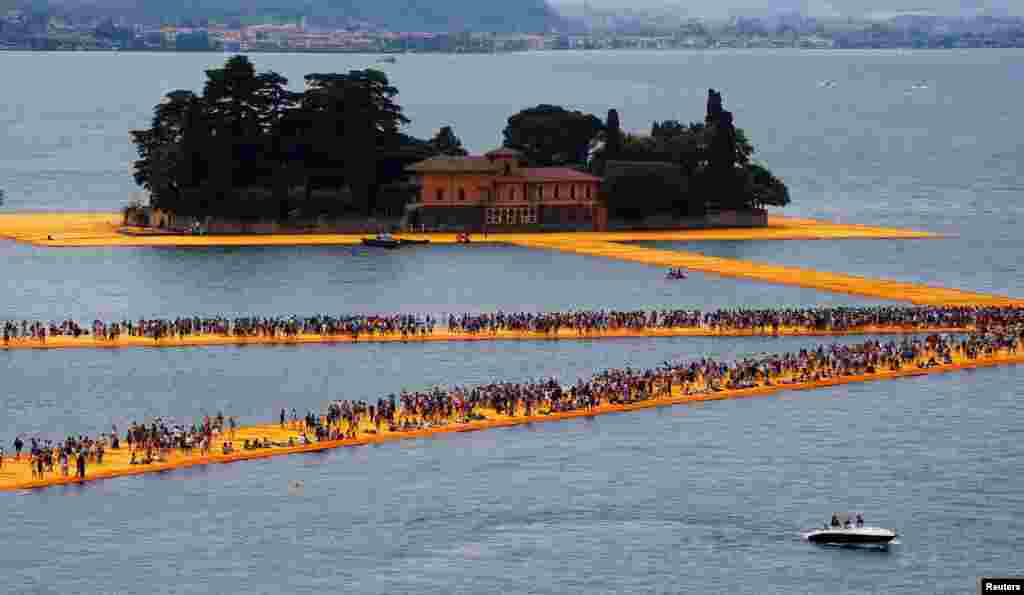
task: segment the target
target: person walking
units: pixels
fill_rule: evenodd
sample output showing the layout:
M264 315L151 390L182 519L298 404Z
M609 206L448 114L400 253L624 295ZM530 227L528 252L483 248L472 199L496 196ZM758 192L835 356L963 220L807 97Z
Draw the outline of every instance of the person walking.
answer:
M20 460L20 455L22 450L24 446L24 442L22 440L20 436L16 436L13 444L16 452L16 460Z
M77 458L77 471L79 480L84 480L86 473L86 464L84 452L79 451Z

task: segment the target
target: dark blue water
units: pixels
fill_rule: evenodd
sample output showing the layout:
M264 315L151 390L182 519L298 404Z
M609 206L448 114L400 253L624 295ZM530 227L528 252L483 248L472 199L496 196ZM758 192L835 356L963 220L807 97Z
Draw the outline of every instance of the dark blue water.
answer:
M1019 370L1007 368L685 407L335 451L331 453L198 469L4 497L4 588L10 592L176 593L180 592L313 593L342 586L349 592L664 593L725 590L744 593L898 592L969 593L977 576L1020 568L1022 441L1017 412ZM821 524L834 509L865 510L868 521L900 529L902 544L885 553L820 548L798 541L798 531ZM287 488L296 479L305 485L299 494Z
M445 313L507 311L541 311L608 308L690 308L709 309L742 306L853 304L880 303L875 300L695 273L685 281L665 280L663 268L596 257L502 245L434 246L395 251L350 247L135 248L71 249L47 250L0 240L0 278L8 280L13 290L0 305L0 319L62 319L69 316L82 321L189 315L277 315L327 313Z
M972 593L978 575L1021 572L1021 368L1010 367L439 438L101 482L88 486L0 496L3 515L0 593L186 592L589 593L595 592ZM403 57L387 68L418 136L450 124L474 152L493 147L509 114L536 103L559 103L600 114L616 106L627 130L643 130L655 119L701 120L708 86L718 88L763 160L789 184L795 204L786 213L843 221L924 228L955 236L935 242L757 242L700 246L709 253L1024 296L1020 270L1024 143L1015 125L1024 88L1024 51L948 52L647 52ZM658 267L507 247L439 247L376 255L350 248L139 249L47 250L0 241L1 319L339 312L419 312L864 303L853 298L697 275L682 283L666 283ZM611 365L653 365L669 357L730 356L801 348L811 341L761 338L454 345L383 345L0 353L0 438L8 444L15 432L90 432L148 414L188 419L221 409L247 422L268 420L278 407L318 408L331 397L371 397L406 388L554 375L568 380ZM130 128L145 126L160 95L174 88L200 89L203 69L223 62L221 54L0 54L6 84L0 98L0 184L8 198L0 210L114 210L132 197ZM886 554L814 548L796 540L797 532L843 509L863 510L870 522L900 529L903 544ZM300 81L303 73L369 67L372 56L258 55L255 63ZM288 493L293 479L305 482L302 495Z
M706 255L801 267L873 278L882 278L1024 298L1024 267L1013 254L1007 254L998 241L958 238L894 240L855 239L822 241L818 240L753 241L642 242L638 244L665 249L698 252Z

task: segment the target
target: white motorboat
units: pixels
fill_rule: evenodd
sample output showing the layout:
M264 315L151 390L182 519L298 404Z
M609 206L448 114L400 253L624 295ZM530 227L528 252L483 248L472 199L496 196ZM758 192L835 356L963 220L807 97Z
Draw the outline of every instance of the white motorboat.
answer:
M898 533L893 529L863 526L860 516L856 524L851 524L849 513L837 513L833 515L831 525L823 528L807 531L802 534L803 539L812 543L824 545L843 545L876 546L886 547L898 537Z

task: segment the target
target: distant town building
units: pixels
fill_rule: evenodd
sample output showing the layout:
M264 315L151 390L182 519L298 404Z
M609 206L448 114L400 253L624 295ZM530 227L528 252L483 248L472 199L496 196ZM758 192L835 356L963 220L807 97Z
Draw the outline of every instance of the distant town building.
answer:
M528 167L520 152L502 147L481 156L438 156L416 163L408 169L419 178L419 200L409 207L407 222L411 225L472 231L532 229L603 230L607 225L607 210L597 198L602 179L567 167Z

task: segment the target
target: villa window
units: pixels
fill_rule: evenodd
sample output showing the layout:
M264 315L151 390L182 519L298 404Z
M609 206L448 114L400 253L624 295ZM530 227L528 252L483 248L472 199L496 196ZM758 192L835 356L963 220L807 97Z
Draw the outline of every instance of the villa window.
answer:
M444 200L445 194L445 193L444 189L437 189L436 192L436 200L440 202Z
M559 189L559 185L555 183L554 188L554 199L559 199L560 190Z
M576 197L576 186L571 184L570 189L570 199L575 201Z
M466 198L465 190L463 188L459 188L458 191L458 199L463 202Z
M591 186L589 185L587 185L585 195L586 195L586 199L591 199Z

